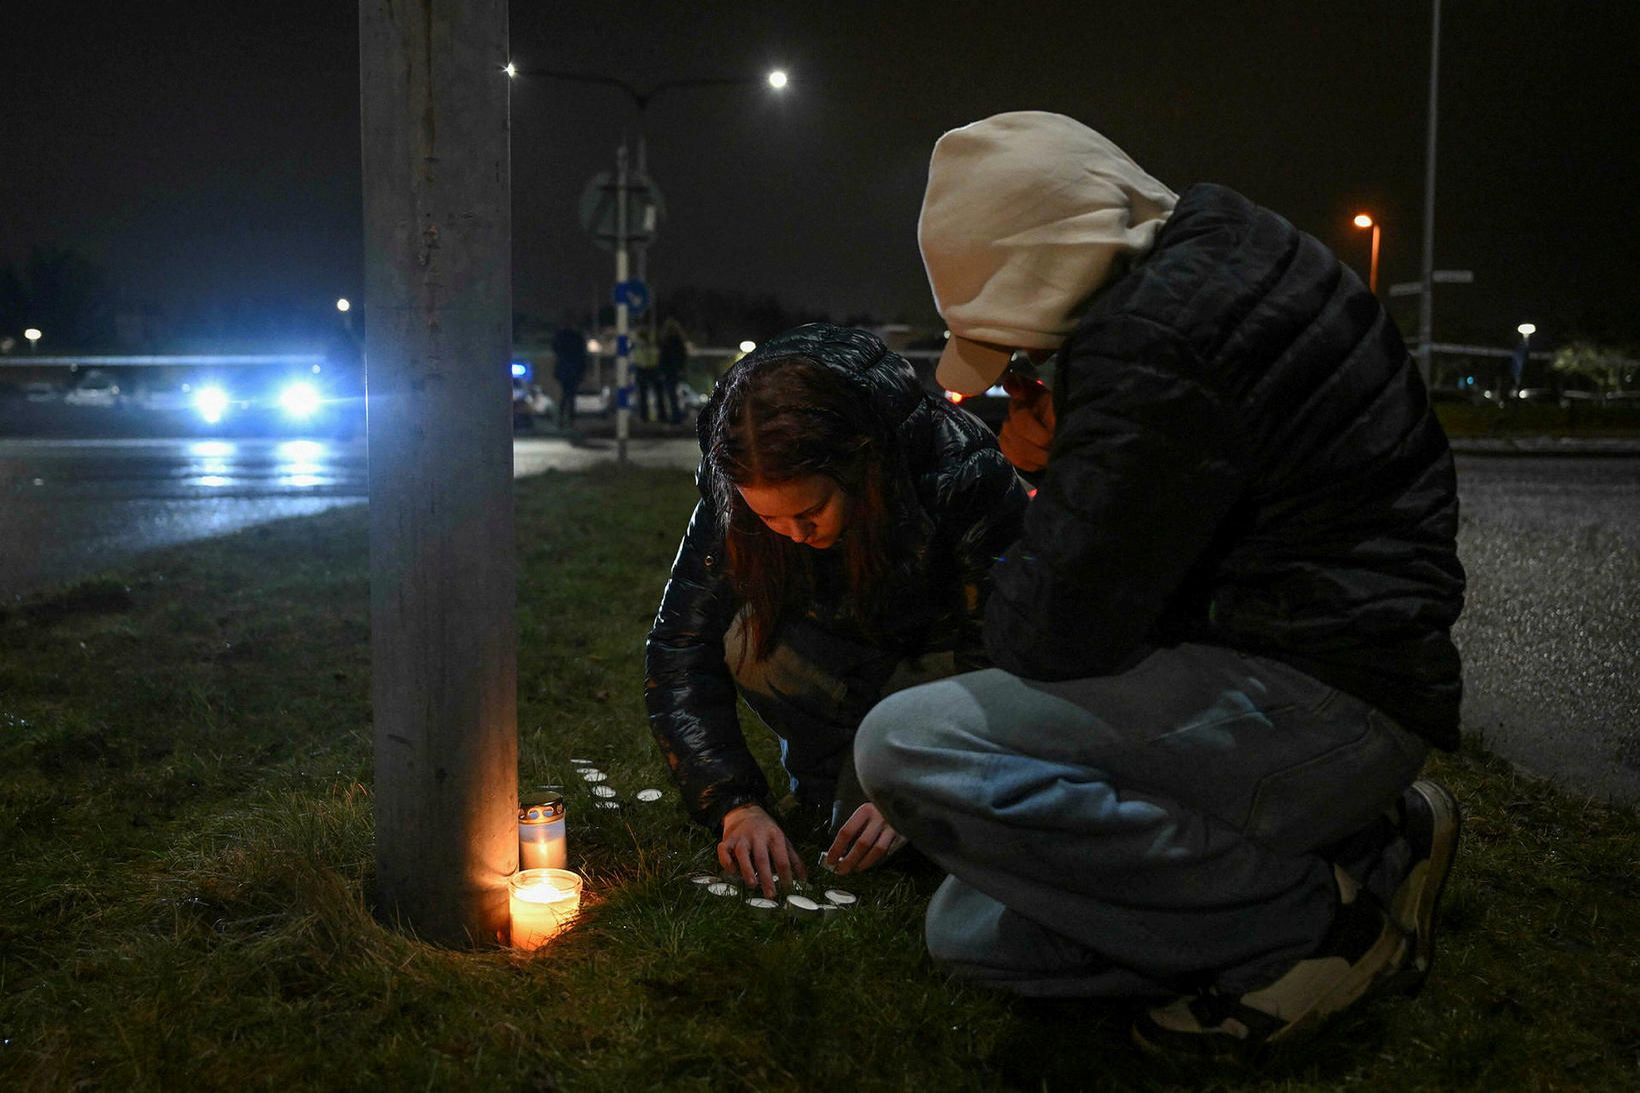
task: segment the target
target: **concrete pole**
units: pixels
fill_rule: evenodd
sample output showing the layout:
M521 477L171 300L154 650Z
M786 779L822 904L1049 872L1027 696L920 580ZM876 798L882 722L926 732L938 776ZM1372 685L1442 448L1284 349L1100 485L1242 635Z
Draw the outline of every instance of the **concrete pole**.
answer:
M507 0L360 0L362 144L365 237L367 410L377 866L381 910L435 943L489 945L507 939L507 876L518 867L514 512L512 503L510 218Z
M1430 385L1432 372L1434 238L1434 219L1435 209L1439 43L1441 1L1432 0L1432 21L1427 128L1426 167L1423 225L1418 367L1426 387Z

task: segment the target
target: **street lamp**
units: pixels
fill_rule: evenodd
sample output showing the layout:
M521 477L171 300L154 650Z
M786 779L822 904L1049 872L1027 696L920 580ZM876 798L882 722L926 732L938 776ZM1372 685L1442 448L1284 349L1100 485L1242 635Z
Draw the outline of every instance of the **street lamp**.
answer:
M30 354L36 353L37 348L37 343L43 336L42 331L37 328L30 328L23 330L24 338L30 342Z
M1512 354L1510 364L1515 394L1522 398L1526 397L1522 386L1525 367L1530 354L1530 338L1536 331L1535 323L1523 322L1516 327L1521 337L1521 341Z
M351 307L350 301L346 298L339 298L336 302L336 309L342 313L346 313L350 311Z
M1364 229L1370 228L1372 232L1371 241L1369 280L1369 291L1376 294L1376 286L1380 248L1381 227L1368 213L1359 213L1353 219L1353 223L1357 228Z

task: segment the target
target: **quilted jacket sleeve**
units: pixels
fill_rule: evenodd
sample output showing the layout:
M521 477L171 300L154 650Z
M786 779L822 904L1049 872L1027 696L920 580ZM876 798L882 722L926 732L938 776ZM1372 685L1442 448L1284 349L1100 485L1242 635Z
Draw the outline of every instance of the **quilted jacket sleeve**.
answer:
M724 636L737 608L723 566L723 553L712 512L704 500L696 506L673 566L645 650L645 696L651 730L694 819L717 830L726 811L750 801L767 805L770 790L740 730L736 711L737 691L725 659Z
M955 573L956 667L961 672L992 666L984 642L985 607L991 585L991 570L1000 555L1018 537L1028 501L1026 487L999 450L992 446L974 451L943 478L940 536L952 545Z
M986 646L996 665L1022 677L1049 680L1096 676L1117 670L1137 653L1244 488L1245 464L1235 406L1196 377L1200 369L1185 341L1166 327L1132 316L1118 316L1080 332L1068 345L1056 394L1058 422L1047 471L1026 515L1023 535L996 565L986 616Z

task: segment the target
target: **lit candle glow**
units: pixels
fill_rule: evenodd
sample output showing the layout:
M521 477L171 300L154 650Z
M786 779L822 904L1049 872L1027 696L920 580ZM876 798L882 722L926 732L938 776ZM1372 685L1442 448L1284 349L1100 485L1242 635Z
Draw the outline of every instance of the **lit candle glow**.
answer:
M511 917L511 936L513 947L527 951L535 950L566 929L578 913L583 881L579 875L563 869L540 868L521 870L509 879L509 898Z

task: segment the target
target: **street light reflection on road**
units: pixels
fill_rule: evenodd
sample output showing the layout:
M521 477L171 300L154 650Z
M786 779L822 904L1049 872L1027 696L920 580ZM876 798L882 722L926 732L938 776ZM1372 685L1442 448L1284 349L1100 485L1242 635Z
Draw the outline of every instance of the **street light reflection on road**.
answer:
M189 468L189 475L184 480L187 485L218 489L232 484L232 461L238 452L237 444L224 440L202 440L189 445L188 452L191 458L200 461Z
M323 475L326 468L322 461L328 453L325 445L318 441L305 439L281 442L275 449L276 458L281 461L275 471L278 485L289 488L307 488L334 484L335 478Z

